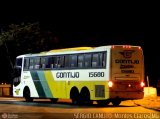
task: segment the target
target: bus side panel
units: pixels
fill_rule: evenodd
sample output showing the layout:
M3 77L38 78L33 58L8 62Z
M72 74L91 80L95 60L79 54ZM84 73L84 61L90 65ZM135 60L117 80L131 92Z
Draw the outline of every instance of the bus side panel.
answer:
M39 98L66 98L66 93L64 89L65 89L65 82L63 81L55 81L54 78L54 74L53 76L52 71L42 71L44 70L40 71L33 71L35 70L31 71L32 82L31 80L30 83L33 82L35 87L36 92L37 91ZM31 92L32 95L30 96L34 97L38 97L33 93ZM29 85L28 86L32 88L30 89L34 89Z
M23 97L24 89L26 87L28 87L30 89L31 97L39 97L38 93L33 80L32 76L30 71L22 71L21 82L18 86L13 86L13 96L18 97Z
M83 87L85 87L89 90L90 94L91 101L92 100L108 99L109 97L109 93L107 80L109 76L108 73L109 75L108 71L107 73L105 68L103 69L90 69L72 70L66 70L60 71L62 70L56 71L52 71L52 75L54 76L55 83L55 86L54 85L54 84L50 84L54 87L57 87L56 88L56 93L55 91L56 97L62 97L63 94L63 98L70 98L70 93L73 87L76 87L80 93ZM47 78L50 79L52 78Z
M65 87L66 82L64 81L60 81L56 80L58 81L55 80L56 76L54 72L53 74L53 71L45 71L45 75L49 88L51 91L53 98L66 98L66 87L65 89L66 85Z

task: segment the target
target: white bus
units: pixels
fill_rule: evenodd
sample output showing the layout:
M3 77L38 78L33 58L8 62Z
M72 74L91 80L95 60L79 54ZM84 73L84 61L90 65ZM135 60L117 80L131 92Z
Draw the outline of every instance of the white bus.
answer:
M143 51L140 46L124 45L109 45L111 46L88 47L80 47L60 49L43 52L36 54L27 54L21 55L16 57L15 73L15 77L13 83L13 97L24 97L28 101L33 101L34 98L48 98L55 102L59 99L71 99L73 104L89 104L95 101L100 105L108 105L111 101L113 105L118 106L121 101L131 99L142 99L144 94L143 89L145 84L144 81L144 66Z

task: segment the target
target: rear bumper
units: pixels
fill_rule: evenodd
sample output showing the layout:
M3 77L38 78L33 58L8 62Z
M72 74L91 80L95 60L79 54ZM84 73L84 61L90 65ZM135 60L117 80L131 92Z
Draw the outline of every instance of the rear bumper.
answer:
M110 93L109 98L116 98L125 99L123 100L127 99L125 100L130 99L142 99L144 96L144 92L140 91L132 92L134 91L126 91L128 92L124 91L126 92L122 91L112 91L114 92L110 92L109 95Z

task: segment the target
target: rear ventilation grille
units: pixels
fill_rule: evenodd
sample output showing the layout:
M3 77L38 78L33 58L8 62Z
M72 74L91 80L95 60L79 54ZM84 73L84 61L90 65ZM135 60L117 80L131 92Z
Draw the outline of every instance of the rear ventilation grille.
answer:
M95 97L105 97L105 86L103 85L95 85Z

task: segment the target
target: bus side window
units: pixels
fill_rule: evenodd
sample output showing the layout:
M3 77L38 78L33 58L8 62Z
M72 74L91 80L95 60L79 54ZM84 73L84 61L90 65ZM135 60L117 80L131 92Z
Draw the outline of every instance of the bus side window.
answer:
M77 67L77 55L70 55L70 67L74 68Z
M90 68L91 66L91 54L87 53L89 54L85 54L85 56L84 60L85 64L84 64L86 68Z
M57 58L59 57L55 56L53 58L53 68L57 68L58 66L58 59Z
M48 57L48 66L50 67L47 67L52 69L55 68L59 68L64 67L64 60L63 62L64 58L64 55L63 57L55 56L50 56L52 57Z
M60 68L61 66L60 61L60 57L58 55L57 60L57 68Z
M65 64L64 66L64 60L65 62L64 58L65 60L64 56L60 56L59 61L59 66L60 68L64 68Z
M29 67L29 58L25 58L24 61L24 70L27 70Z
M54 56L54 65L53 63L54 68L61 68L63 64L62 61L61 57L60 56L56 56L55 58Z
M29 63L29 69L33 69L34 68L33 63L34 65L34 58L30 58Z
M50 65L50 57L45 57L45 68L51 68Z
M41 57L41 68L44 69L46 68L45 63L45 57Z
M63 68L65 65L65 57L63 56L55 56L57 57L53 57L53 59L52 64L53 68Z
M34 60L34 69L40 69L40 57L36 57Z
M44 57L41 57L41 61L42 69L45 69L48 68L46 69L51 68L50 65L51 67L50 62L50 57L46 57L48 56Z
M52 56L50 57L49 58L49 64L51 69L55 68L54 67L54 57Z
M64 63L66 69L67 68L69 67L69 55L65 55L65 60L64 58L65 62L64 60L65 64Z
M99 65L98 66L99 60L99 55L100 54L96 53L92 55L92 67L98 67Z
M106 53L103 53L103 58L102 63L102 67L105 67L106 65Z
M84 57L84 56L85 55L82 54L78 55L78 67L81 68L83 67Z
M100 53L100 65L101 67L105 67L106 65L106 53L104 52L102 53Z

